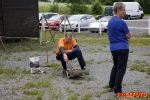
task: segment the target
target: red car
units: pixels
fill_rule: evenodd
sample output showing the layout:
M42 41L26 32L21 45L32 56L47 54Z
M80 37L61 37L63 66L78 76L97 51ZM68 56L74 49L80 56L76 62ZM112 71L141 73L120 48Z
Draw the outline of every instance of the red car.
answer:
M59 29L59 24L62 20L65 15L53 15L55 16L53 16L49 19L47 19L48 26L52 29ZM70 15L66 15L68 17L70 17Z

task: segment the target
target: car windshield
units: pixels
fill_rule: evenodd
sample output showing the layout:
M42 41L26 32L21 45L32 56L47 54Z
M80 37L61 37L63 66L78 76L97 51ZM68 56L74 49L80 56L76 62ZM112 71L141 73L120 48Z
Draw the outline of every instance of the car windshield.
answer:
M58 20L62 17L60 16L55 16L57 15L53 16L48 20Z
M101 20L106 20L108 21L112 18L110 17L102 17Z
M82 15L74 15L68 18L70 20L80 20L82 17Z

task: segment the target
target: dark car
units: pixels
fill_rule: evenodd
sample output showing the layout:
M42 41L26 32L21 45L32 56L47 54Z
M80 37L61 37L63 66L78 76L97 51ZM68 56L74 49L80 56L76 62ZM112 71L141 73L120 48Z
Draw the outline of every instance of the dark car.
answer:
M105 16L113 16L113 6L106 6L105 9L104 14L105 12Z

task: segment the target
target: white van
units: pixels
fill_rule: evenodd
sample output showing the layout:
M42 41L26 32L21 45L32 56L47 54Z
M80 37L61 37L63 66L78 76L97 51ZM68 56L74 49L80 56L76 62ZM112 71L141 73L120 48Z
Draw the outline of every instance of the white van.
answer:
M138 18L142 19L144 17L144 13L142 8L138 2L121 2L125 4L126 12L126 16L125 14L124 19L133 19ZM114 6L116 2L114 2L113 6Z

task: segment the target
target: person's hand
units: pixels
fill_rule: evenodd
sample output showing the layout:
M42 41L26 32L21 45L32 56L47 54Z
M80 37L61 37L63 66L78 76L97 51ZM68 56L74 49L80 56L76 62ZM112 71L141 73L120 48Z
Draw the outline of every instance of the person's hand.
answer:
M72 50L65 50L66 54L68 54L72 52Z
M63 54L63 58L66 63L68 62L68 58L66 54Z

